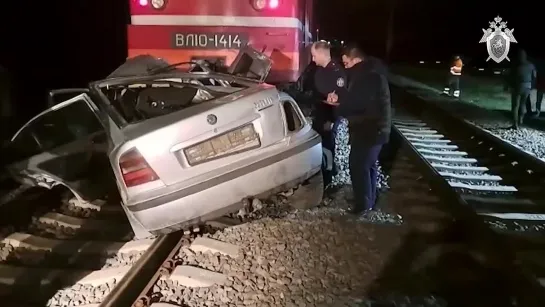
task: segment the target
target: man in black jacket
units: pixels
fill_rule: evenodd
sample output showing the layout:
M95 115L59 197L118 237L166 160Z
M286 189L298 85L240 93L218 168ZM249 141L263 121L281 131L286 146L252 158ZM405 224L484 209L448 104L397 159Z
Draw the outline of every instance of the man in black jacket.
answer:
M507 75L507 84L511 91L511 106L513 126L512 128L517 129L522 125L525 114L525 105L528 112L531 112L531 103L529 100L530 93L533 86L535 85L537 76L535 67L527 58L527 54L523 49L519 50L517 60Z
M360 49L356 47L351 47L344 51L343 61L348 71L349 80L347 89L336 93L330 93L327 100L328 104L336 106L336 115L346 118L349 123L349 130L351 150L350 155L350 170L355 202L355 206L352 211L357 214L374 209L376 198L378 174L377 165L378 157L383 145L388 142L391 130L391 111L390 92L385 67L376 61L366 63L366 58Z
M334 107L323 103L326 99L328 94L332 92L344 89L346 85L346 75L343 67L331 59L331 47L329 43L324 41L317 41L311 47L312 60L317 66L314 76L314 83L316 108L313 113L313 129L321 135L323 148L329 152L328 158L332 160L323 168L324 184L327 194L333 193L336 189L331 187L332 179L336 172L334 160L335 148L335 135L339 122L339 118L335 116Z

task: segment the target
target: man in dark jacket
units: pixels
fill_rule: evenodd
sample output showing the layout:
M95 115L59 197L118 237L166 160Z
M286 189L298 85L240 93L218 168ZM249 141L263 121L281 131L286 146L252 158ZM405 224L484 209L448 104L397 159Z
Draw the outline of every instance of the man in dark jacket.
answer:
M387 66L383 63L383 61L377 58L372 56L366 55L364 61L362 61L363 65L365 65L368 70L372 70L377 72L386 76L388 72ZM351 62L351 59L345 54L343 54L342 57L343 64L345 68L349 66ZM347 68L346 72L349 79L351 71L351 70ZM358 47L348 46L346 50L348 50L352 48L356 48Z
M535 83L536 79L536 70L534 65L528 61L526 53L524 50L519 50L517 60L515 65L509 72L507 81L511 91L511 107L513 124L512 128L517 129L522 125L525 113L525 105L529 98L531 90Z
M335 116L334 107L323 103L326 99L328 94L332 92L344 89L346 84L346 75L343 67L339 64L332 60L330 44L324 41L314 42L311 48L312 59L315 63L317 67L314 75L314 79L316 108L313 113L313 129L321 135L323 148L330 153L326 156L333 160L328 163L323 170L324 178L324 185L326 188L326 192L330 193L336 191L330 185L336 170L334 163L335 143L335 135L336 129L339 123L339 118Z
M349 72L349 83L346 89L337 93L330 93L327 100L328 104L336 106L337 115L346 118L349 123L349 129L351 150L350 155L350 170L355 202L355 206L352 211L357 214L374 209L376 198L378 174L377 165L378 157L383 145L388 142L391 130L391 106L389 85L385 73L386 69L378 62L366 62L366 58L360 49L356 47L349 47L344 53L343 61Z

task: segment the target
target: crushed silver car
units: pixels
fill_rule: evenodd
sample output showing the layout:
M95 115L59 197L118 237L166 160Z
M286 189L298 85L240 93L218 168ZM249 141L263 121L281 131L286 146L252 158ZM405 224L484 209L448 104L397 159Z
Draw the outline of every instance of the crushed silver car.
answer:
M146 56L130 59L105 80L94 82L75 97L57 104L33 118L12 137L11 144L24 159L9 165L10 173L21 182L51 188L57 185L64 185L82 202L89 202L101 197L113 186L117 185L124 209L137 238L176 231L239 210L245 198L262 197L302 184L293 206L305 208L317 205L322 197L321 169L323 157L320 137L308 124L297 104L290 96L263 82L272 66L269 58L248 47L241 51L226 73L210 72L206 67L191 63L192 71L182 70L161 60Z

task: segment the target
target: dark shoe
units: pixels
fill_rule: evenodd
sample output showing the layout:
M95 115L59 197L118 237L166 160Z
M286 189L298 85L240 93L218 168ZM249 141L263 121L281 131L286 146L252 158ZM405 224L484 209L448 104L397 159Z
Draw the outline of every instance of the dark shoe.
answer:
M518 130L519 129L519 125L513 125L508 129Z

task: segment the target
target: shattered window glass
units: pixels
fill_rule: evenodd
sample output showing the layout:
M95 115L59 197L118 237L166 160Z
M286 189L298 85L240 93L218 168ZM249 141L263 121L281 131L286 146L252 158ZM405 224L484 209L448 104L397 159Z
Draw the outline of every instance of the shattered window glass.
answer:
M38 154L75 141L86 137L96 132L103 130L103 128L93 112L84 100L80 100L59 109L44 114L32 121L17 137L11 144L22 155L27 156Z

